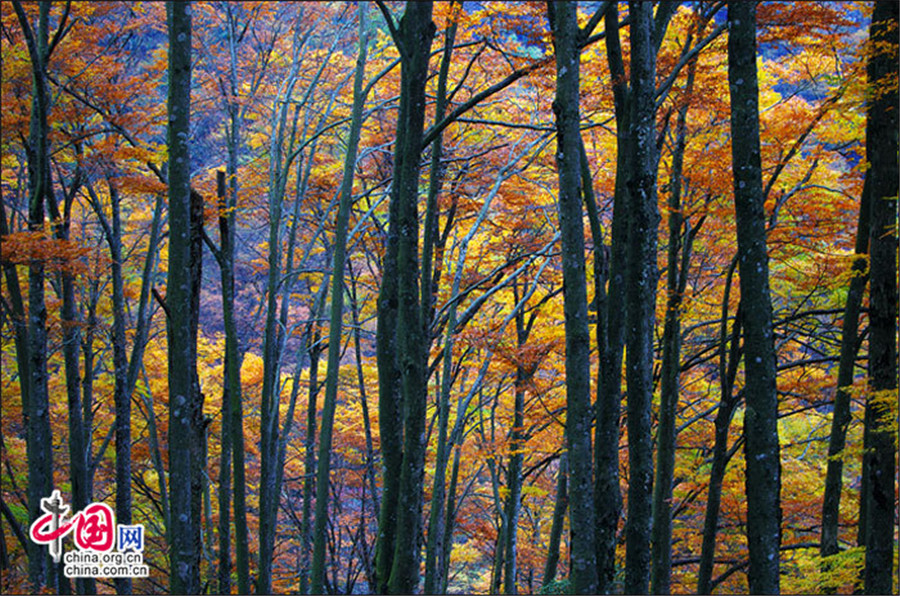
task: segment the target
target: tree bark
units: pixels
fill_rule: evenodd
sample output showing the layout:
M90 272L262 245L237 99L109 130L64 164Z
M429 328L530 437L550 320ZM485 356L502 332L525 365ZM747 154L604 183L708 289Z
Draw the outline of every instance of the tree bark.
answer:
M549 537L548 553L546 558L542 581L542 586L546 587L555 580L560 552L560 546L565 516L568 506L568 499L567 480L568 476L567 455L563 452L560 456L557 477L556 495Z
M28 366L19 372L27 374L27 409L24 413L26 417L26 450L28 465L28 505L29 519L36 520L41 513L40 500L49 497L53 486L52 437L47 379L47 313L45 303L45 266L42 260L35 258L29 262L28 319L27 331L28 345ZM32 79L32 97L30 125L27 146L29 200L28 217L28 228L38 242L43 242L45 205L52 200L53 192L51 174L49 128L48 118L50 106L47 72L50 2L40 2L37 28L33 29L19 0L13 5L25 38L31 63ZM52 566L47 548L30 541L28 547L29 579L36 592L46 586L55 589Z
M200 589L198 562L199 546L194 540L194 529L201 521L195 518L192 502L196 440L193 421L199 397L195 392L192 358L196 356L191 330L192 309L191 248L190 128L191 46L191 3L169 2L167 6L169 41L168 140L169 150L169 258L166 303L170 317L168 323L169 429L169 467L171 522L175 527L169 528L170 548L170 588L173 593L197 593Z
M391 199L398 202L397 220L390 225L398 233L397 252L397 360L400 371L404 426L403 435L403 449L397 510L397 531L389 587L391 593L413 593L419 581L419 544L422 525L422 494L425 458L426 378L427 347L424 341L420 302L418 243L418 208L419 159L422 145L426 98L425 93L431 44L435 31L431 18L432 2L409 2L400 23L397 40L401 55L401 92L398 136L395 148L394 186Z
M780 452L777 420L776 365L768 275L768 265L759 135L758 88L756 62L756 3L730 1L728 7L729 36L728 43L728 73L731 103L731 123L734 189L745 356L745 398L746 406L744 422L747 502L747 533L749 556L748 580L751 593L779 594L779 552L781 539L780 478Z
M820 554L824 557L837 554L840 550L838 545L841 495L843 484L843 452L846 442L846 434L851 418L851 394L849 390L853 383L859 345L858 326L863 297L868 280L868 253L871 186L867 173L861 197L855 249L856 256L852 265L853 275L849 285L843 318L840 354L831 430L828 449L828 458L823 501Z
M728 447L728 435L731 421L735 410L740 401L732 392L740 357L740 329L741 321L740 306L734 318L729 349L728 328L728 312L733 276L737 263L736 257L727 269L722 302L722 316L719 335L719 361L720 401L714 423L714 441L712 461L705 511L703 535L698 573L698 594L710 594L712 589L712 577L722 486L731 452Z
M681 197L684 154L686 142L687 114L692 95L696 60L689 65L682 102L678 112L676 128L676 143L672 158L672 169L669 182L668 221L669 243L667 253L667 300L662 345L661 383L657 438L657 463L653 497L653 517L651 591L655 594L666 594L671 592L672 510L673 479L675 466L677 405L680 391L681 317L680 310L685 290L693 238L697 230L691 228L684 215Z
M116 521L120 524L131 524L132 519L131 512L132 505L131 486L131 397L127 387L128 361L126 349L126 335L124 281L122 270L120 198L115 186L110 182L109 187L112 212L111 233L108 239L110 247L114 318L113 323L113 356L115 383L114 388L115 420L116 482ZM132 591L131 578L116 578L115 585L118 594L128 594Z
M450 320L447 330L443 371L438 399L438 437L434 475L429 517L425 564L424 593L429 594L437 593L440 585L440 562L443 556L445 517L446 471L449 453L448 434L450 403L452 348L456 314L456 303L451 306ZM441 162L443 150L443 134L439 132L432 144L432 155L429 176L429 185L424 226L422 282L422 308L423 332L429 347L432 341L431 331L439 270L434 273L435 246L439 240L438 229L438 205L437 200L444 177ZM457 21L455 17L449 24L445 32L444 49L440 66L435 111L435 122L440 122L445 115L447 103L447 82L457 27ZM452 1L450 10L461 10L461 4ZM443 255L438 251L438 259Z
M278 489L280 472L279 468L280 422L280 362L284 339L283 327L280 323L278 297L283 275L282 266L281 229L284 224L282 220L288 165L284 156L284 144L287 134L289 109L299 70L300 27L294 31L292 55L293 64L278 100L272 107L271 121L274 131L271 138L269 165L269 246L266 300L266 320L263 345L263 373L260 416L260 490L259 539L259 570L256 589L259 595L271 592L273 558L280 497Z
M311 589L313 593L324 593L326 532L328 520L328 504L331 448L337 397L344 298L344 277L346 262L349 220L356 160L362 125L362 112L364 103L363 82L368 45L368 34L365 4L359 4L359 48L354 79L353 100L349 136L345 158L339 208L336 221L332 271L331 296L326 383L317 460L315 523L313 541L313 554L311 574Z
M659 218L657 211L656 168L655 48L653 42L653 8L651 2L631 2L631 86L632 174L628 181L629 197L628 268L626 292L627 342L626 374L627 386L627 423L629 442L629 482L626 545L625 591L629 593L647 593L650 570L650 538L652 522L651 499L653 472L651 416L652 412L653 336L655 320L657 225Z
M598 300L598 325L606 319L605 340L600 341L602 362L596 407L595 490L597 534L598 593L610 593L616 572L615 561L618 525L622 507L622 498L619 483L619 454L623 348L625 339L625 317L615 315L625 312L624 282L627 274L628 200L627 178L631 165L630 93L619 40L617 3L613 1L605 16L607 56L612 82L617 133L617 158L610 245L608 294L605 304Z
M865 594L892 593L894 577L893 568L896 545L894 540L895 518L896 431L892 427L896 423L898 359L897 338L898 298L897 271L897 208L900 167L898 160L898 94L896 83L900 69L896 60L898 41L898 5L893 1L879 0L875 4L870 31L870 52L867 72L869 89L867 104L866 155L870 168L872 198L870 232L870 292L869 385L866 397L866 417L869 440L867 451L870 456L864 473L867 477L865 532Z
M548 4L548 14L553 34L556 59L556 97L553 105L557 129L557 166L559 178L559 198L558 209L561 237L566 348L565 362L567 407L566 424L566 441L569 455L570 511L570 528L572 535L571 570L572 591L579 594L595 593L597 589L594 495L592 469L590 375L590 336L588 322L581 181L582 167L579 100L580 45L575 2L556 2Z

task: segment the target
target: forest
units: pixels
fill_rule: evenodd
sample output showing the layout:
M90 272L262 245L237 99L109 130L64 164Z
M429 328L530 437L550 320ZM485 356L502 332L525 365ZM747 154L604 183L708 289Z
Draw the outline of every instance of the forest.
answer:
M93 2L4 0L0 5L1 373L0 378L0 591L5 593L230 594L437 594L898 593L898 93L900 42L896 1L658 1Z

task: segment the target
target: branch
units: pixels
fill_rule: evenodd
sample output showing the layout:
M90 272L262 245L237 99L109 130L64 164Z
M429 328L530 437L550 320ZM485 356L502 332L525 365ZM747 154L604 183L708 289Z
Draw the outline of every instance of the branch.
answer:
M2 493L0 493L0 508L3 514L16 537L24 549L29 549L29 543L20 525L5 502L2 497Z
M394 19L389 10L384 3L383 0L376 0L376 4L383 15L390 32L392 38L399 51L403 54L405 53L402 45L400 36L395 23Z
M656 91L656 104L657 110L664 100L675 81L682 68L692 60L708 45L713 41L727 29L727 23L722 23L705 38L699 42L689 51L684 54L666 79Z
M607 11L611 5L611 0L604 0L600 7L596 10L589 21L579 33L579 39L580 45L585 43L590 37L593 31L599 23L605 16Z
M67 0L64 10L58 27L51 42L47 51L47 54L44 58L45 63L48 61L58 43L61 41L74 25L75 21L66 26L66 22L70 13L71 7L71 0Z
M164 311L166 315L167 320L171 320L171 315L168 307L163 296L162 297L156 287L153 287L152 290L153 295Z
M431 127L426 133L422 142L422 149L426 149L446 127L483 100L507 87L517 80L528 75L549 63L553 56L549 56L514 71L502 80L473 96L467 101L461 104L440 121Z

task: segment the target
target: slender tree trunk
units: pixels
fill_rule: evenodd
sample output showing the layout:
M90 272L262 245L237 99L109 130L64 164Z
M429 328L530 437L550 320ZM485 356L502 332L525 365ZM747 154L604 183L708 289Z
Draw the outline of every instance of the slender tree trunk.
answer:
M126 335L124 281L122 270L120 199L115 186L110 182L109 187L112 210L111 233L109 238L113 292L113 361L115 382L114 387L114 398L116 417L115 445L116 455L116 517L117 523L129 525L132 521L131 470L131 403L130 394L127 390L128 359L126 348ZM118 594L128 594L132 591L131 578L116 578L115 585Z
M335 228L331 291L331 307L329 327L328 355L325 394L323 406L316 479L316 502L311 581L312 593L323 593L325 576L325 554L328 507L330 464L334 418L336 408L340 360L344 294L344 279L349 219L352 196L352 187L362 124L362 112L365 99L363 92L363 82L368 45L368 33L365 4L359 4L359 48L354 79L353 103L348 143L345 158L340 201Z
M27 332L28 344L28 367L20 372L28 375L26 422L26 449L28 465L28 505L29 519L37 519L41 513L40 500L49 497L53 487L52 437L47 379L47 315L44 296L45 266L42 260L35 258L29 262L28 320ZM51 106L47 80L49 2L40 2L37 30L30 25L20 1L16 0L13 5L27 43L32 73L32 99L29 135L27 146L29 189L29 204L28 227L37 242L43 242L45 206L53 197L51 174L48 113ZM55 589L52 565L46 548L33 542L28 543L29 579L36 592L46 587Z
M203 414L203 404L204 396L201 390L197 365L198 356L197 349L199 330L200 296L202 276L203 220L204 205L202 195L192 190L190 212L190 289L191 295L189 323L191 356L188 361L192 383L192 397L190 410L191 458L193 468L191 480L192 536L192 567L196 567L198 580L202 556L202 528L204 484L207 475L206 448L206 431L207 421Z
M359 303L357 297L357 279L354 275L352 262L348 261L348 272L350 276L350 292L351 310L357 378L366 444L366 475L369 485L374 518L377 522L377 517L380 506L376 481L375 462L375 452L365 379L363 369L363 356L361 344L361 326L359 318ZM374 572L374 559L364 554L365 559L364 563L367 583L371 587L375 585ZM365 533L362 531L360 539L364 544L366 553L370 552L369 544L365 542ZM363 503L361 514L361 526L366 527L364 521L365 511Z
M557 167L559 175L559 217L562 252L566 349L566 387L567 403L566 436L569 458L570 505L570 529L572 533L571 576L573 593L596 593L597 581L591 438L590 361L590 336L588 327L581 178L581 146L579 106L579 69L580 56L579 33L575 2L555 2L548 5L556 57L556 96L553 106L557 124Z
M279 96L282 102L273 106L271 120L274 131L271 138L269 164L269 204L268 269L266 289L266 319L263 346L263 377L260 414L259 561L256 590L258 595L271 592L271 575L280 496L277 491L277 467L280 420L280 397L279 388L281 344L282 335L278 325L278 295L279 283L282 277L281 234L284 193L287 175L283 163L283 147L286 131L289 103L296 79L296 62L285 84L284 92ZM294 36L294 45L296 50L299 33L297 29Z
M169 529L170 543L170 588L173 593L198 593L200 586L197 551L199 546L194 540L194 529L200 520L195 518L192 497L195 441L193 418L198 397L195 393L193 369L190 364L197 352L192 344L191 321L192 302L191 231L190 147L191 19L190 3L169 2L167 6L169 37L168 143L169 147L169 259L166 304L168 309L169 399L169 467L171 522L175 527Z
M228 405L223 404L223 417L226 411L230 419L226 424L223 418L223 469L229 465L225 458L225 443L231 458L233 485L231 492L233 500L235 535L235 559L239 594L247 594L250 590L247 516L246 509L246 487L244 463L243 406L240 372L242 360L234 310L235 290L234 261L236 229L236 213L238 194L238 159L241 146L241 113L236 103L237 89L237 51L235 38L238 27L230 2L226 7L228 22L229 72L230 100L228 104L229 122L227 149L226 180L222 181L221 193L224 198L226 210L219 218L223 323L225 334L224 383L223 400L227 399ZM229 549L223 546L224 554L220 553L226 568L230 567ZM220 569L220 576L224 580L224 572Z
M870 178L867 173L861 197L855 249L856 256L852 266L853 275L850 282L843 317L841 346L837 382L828 452L828 457L823 504L820 554L824 557L838 553L839 524L840 516L839 512L843 482L843 452L846 442L846 434L851 418L850 408L851 394L849 390L853 383L859 345L858 326L862 302L868 280L868 253L871 189Z
M625 312L624 284L627 272L628 200L627 178L631 162L630 92L625 72L619 40L617 3L613 1L605 17L608 61L612 77L617 133L617 156L609 266L608 296L605 304L598 300L598 326L606 321L605 340L600 342L602 363L596 408L595 487L597 537L598 593L610 593L615 573L615 558L618 526L622 505L619 481L619 428L625 319L621 314Z
M231 387L231 378L234 373L233 364L229 362L228 329L226 325L226 334L225 361L223 365L223 386L221 410L221 443L219 481L217 494L219 514L218 523L218 590L220 594L231 594L231 482L232 460L232 423L230 395ZM228 276L224 254L229 233L229 216L226 185L226 172L219 170L216 177L219 220L220 247L217 253L222 285L222 299L223 320L228 309L234 307L226 298L229 292L226 288Z
M868 422L870 458L863 473L870 479L864 497L867 503L865 524L865 594L891 593L894 586L895 525L896 423L898 360L897 335L898 300L897 263L897 208L900 167L898 160L898 94L896 83L900 74L896 58L898 42L898 6L895 2L880 0L875 2L870 33L870 50L868 68L869 95L867 108L866 153L870 168L872 198L870 232L870 294L869 385L866 397L866 417Z
M68 411L70 476L72 491L73 508L76 512L82 509L88 504L86 492L88 484L88 472L89 462L84 440L83 413L81 398L79 359L79 349L81 342L81 330L75 293L75 280L72 271L63 270L59 276L62 295L62 305L60 315L62 325L66 388ZM64 198L62 214L55 203L55 196L51 196L50 211L54 235L58 240L67 241L69 237L72 203L82 184L82 172L80 166L76 166L71 185L68 189L62 188ZM90 590L91 578L76 578L76 592L86 593ZM70 590L69 580L61 575L59 579L61 592ZM80 147L76 146L76 153L80 154Z
M629 4L632 17L631 34L631 84L632 174L628 181L630 206L627 285L626 289L627 347L626 371L627 385L627 419L629 442L629 483L626 546L625 591L629 593L647 593L650 570L650 539L652 522L651 499L653 471L651 415L652 411L653 336L655 320L657 224L658 220L656 183L655 52L653 41L653 3L638 1Z
M455 443L451 436L451 448L454 448L454 457L451 469L450 480L447 493L447 502L445 527L444 542L441 555L440 568L441 581L439 593L446 594L448 590L450 555L452 547L453 534L456 520L456 498L461 456L461 446Z
M730 455L728 447L728 433L734 411L740 401L733 393L733 386L740 357L740 348L739 339L741 320L739 308L735 316L731 337L730 351L728 347L728 313L733 274L737 265L737 258L734 258L727 271L722 303L722 314L719 339L719 362L720 402L714 423L715 433L712 461L705 513L700 563L698 573L698 594L711 594L711 587L722 485Z
M455 326L456 305L454 303L446 340L442 381L438 398L438 439L426 546L424 592L428 594L438 593L439 585L439 568L444 540L446 473L449 452L448 437L451 380L450 365L452 358L452 333ZM438 229L438 205L437 200L444 177L441 163L443 134L437 135L432 145L432 155L429 176L429 185L424 226L422 281L422 308L423 332L429 347L432 341L431 330L437 287L437 275L440 269L433 273L434 247L439 240ZM447 82L458 21L454 18L449 24L445 32L444 47L438 78L438 85L434 120L439 123L445 116L447 101ZM452 2L451 11L462 9L458 3ZM442 251L438 250L439 259Z
M398 39L401 55L401 102L398 122L399 132L395 148L394 187L391 200L398 202L397 220L390 223L398 235L397 266L398 305L397 316L397 359L401 375L401 393L403 400L404 437L397 516L397 531L389 585L391 593L413 593L419 581L419 545L422 526L422 507L425 454L426 380L427 345L424 341L420 302L418 243L418 208L419 159L422 145L426 98L425 93L431 44L436 29L431 20L432 2L409 2L399 24Z
M728 6L729 37L728 55L735 207L736 215L746 379L745 390L746 407L744 420L747 505L747 536L750 561L748 575L750 591L756 593L780 593L779 564L781 536L780 480L780 453L777 420L776 365L768 275L768 265L759 135L758 90L756 62L756 3L731 1Z
M696 60L689 66L683 101L678 113L676 128L676 143L669 185L668 218L669 244L667 254L667 301L662 346L661 391L657 437L657 463L653 497L653 519L651 589L653 594L666 594L671 591L672 499L676 443L675 426L679 391L681 334L680 323L680 310L686 286L692 239L697 230L692 230L684 217L681 198L683 165L686 140L687 114L692 94Z
M568 507L568 500L567 481L568 475L567 456L564 451L560 456L557 477L556 495L548 545L548 553L543 573L542 586L546 587L555 580L560 552L560 546L566 512Z
M312 526L313 522L312 506L315 489L315 471L316 465L315 438L317 430L317 406L319 390L318 371L319 361L322 351L321 342L321 334L317 325L314 329L310 329L307 350L309 357L309 372L307 408L307 422L304 439L304 448L305 454L304 465L303 502L301 514L301 559L300 592L305 594L309 592L310 570L313 530Z

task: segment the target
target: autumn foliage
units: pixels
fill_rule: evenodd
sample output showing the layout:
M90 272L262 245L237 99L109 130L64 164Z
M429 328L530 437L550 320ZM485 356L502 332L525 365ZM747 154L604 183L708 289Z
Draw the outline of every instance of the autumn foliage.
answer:
M239 592L235 519L245 506L250 590L268 573L274 593L307 592L312 564L316 466L328 374L336 377L324 558L324 591L366 594L388 579L377 577L376 556L384 483L377 330L390 231L398 114L405 92L397 43L404 2L368 2L363 25L368 34L359 144L352 166L346 234L339 236L338 208L352 121L360 13L353 2L192 2L191 187L202 204L202 268L195 354L202 439L196 498L200 590ZM421 515L414 556L441 594L569 590L572 521L561 516L558 564L547 570L557 510L567 511L567 400L564 262L585 265L591 403L585 418L590 433L600 417L598 379L621 379L617 478L621 500L610 591L626 588L626 532L630 474L626 366L609 374L597 325L625 325L627 310L612 310L619 238L614 213L622 191L618 140L630 130L617 111L605 20L592 20L602 3L576 3L580 53L579 124L597 219L593 221L582 189L584 254L565 254L560 237L555 44L543 2L435 2L424 110L424 140L418 150L418 253L433 257L415 271L425 402ZM123 482L130 484L132 524L144 524L150 577L132 580L134 594L170 591L171 504L169 469L169 249L166 8L163 2L17 2L0 4L2 244L2 461L0 465L0 591L16 594L35 590L27 534L31 519L29 339L35 264L41 264L53 486L71 503L78 466L69 445L74 428L83 442L85 497L114 506ZM760 2L757 11L760 152L776 369L781 476L780 590L785 593L850 593L863 587L866 556L860 533L870 429L897 445L897 389L869 383L869 290L861 294L843 449L836 554L821 554L822 512L848 289L854 278L869 276L868 254L856 239L868 173L867 118L874 98L897 95L896 70L873 82L866 69L873 52L897 57L896 11L883 39L870 40L871 2ZM748 570L743 339L731 146L728 51L725 2L656 3L655 108L656 205L655 297L648 418L654 462L661 416L670 267L675 263L682 288L675 309L681 350L674 366L674 466L671 479L670 591L696 593L715 453L724 457L710 583L714 593L747 593ZM22 20L36 32L47 19L47 140L53 200L37 225L33 222L35 77ZM338 370L327 367L334 254L345 254ZM117 478L117 432L122 422L121 395L130 400L130 479ZM238 356L241 416L229 418L226 350ZM626 76L631 69L631 3L615 3ZM898 590L896 459L893 479L893 591ZM275 520L270 569L260 528L267 506ZM88 589L51 571L37 590ZM221 267L233 270L232 314L226 316ZM232 454L241 435L246 487L237 484ZM109 594L122 586L102 577L94 588ZM224 259L223 233L232 233L233 260ZM443 541L426 557L439 517ZM877 233L897 243L897 220ZM886 364L897 375L896 346ZM231 495L244 489L244 507Z

